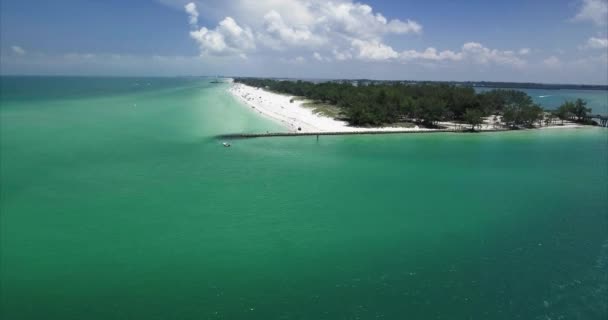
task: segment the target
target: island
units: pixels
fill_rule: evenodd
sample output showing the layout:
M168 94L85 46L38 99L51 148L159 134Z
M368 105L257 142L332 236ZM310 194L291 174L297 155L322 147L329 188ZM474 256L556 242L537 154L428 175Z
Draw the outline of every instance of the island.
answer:
M315 82L298 80L283 80L259 78L235 78L229 91L258 113L281 123L293 134L331 133L436 132L450 131L461 132L500 131L546 128L578 128L590 125L597 125L585 100L567 101L556 110L545 110L524 92L513 89L494 89L479 93L471 86L447 83L378 82L344 81Z

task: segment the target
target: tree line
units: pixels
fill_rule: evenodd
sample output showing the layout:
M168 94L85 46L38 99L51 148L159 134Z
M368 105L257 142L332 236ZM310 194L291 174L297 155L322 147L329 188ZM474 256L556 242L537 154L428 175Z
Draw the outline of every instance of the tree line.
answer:
M592 112L592 108L587 108L587 102L581 99L578 99L574 101L567 101L560 106L554 113L559 119L564 120L568 120L581 123L590 124L595 124L588 118L590 113Z
M345 82L340 83L332 82L315 83L304 81L282 81L270 79L250 78L236 78L235 82L284 94L304 97L311 100L339 107L345 120L355 126L373 126L388 125L401 122L413 122L428 127L437 127L439 121L449 121L468 124L473 129L482 124L484 117L499 115L503 124L509 128L532 127L537 123L541 125L554 117L566 120L586 120L586 112L590 112L584 101L568 102L568 106L548 115L540 105L534 103L531 97L522 91L506 89L496 89L478 93L471 87L442 83L422 83L418 84L393 82L381 83L374 83L367 85L355 85Z

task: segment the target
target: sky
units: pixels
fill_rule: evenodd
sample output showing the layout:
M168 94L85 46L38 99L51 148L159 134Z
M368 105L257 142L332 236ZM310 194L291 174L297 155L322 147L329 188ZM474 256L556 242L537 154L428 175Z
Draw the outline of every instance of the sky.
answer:
M86 0L0 0L0 74L48 75L160 76L211 75L310 78L318 79L349 78L459 81L499 81L592 84L608 84L608 0L522 0L500 1L475 0L463 1L429 0L422 1L350 0Z

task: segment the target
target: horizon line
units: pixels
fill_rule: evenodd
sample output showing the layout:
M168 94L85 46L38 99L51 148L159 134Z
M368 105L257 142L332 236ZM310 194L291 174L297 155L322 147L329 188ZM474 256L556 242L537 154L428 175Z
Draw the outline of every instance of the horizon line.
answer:
M269 76L261 76L207 75L110 75L88 74L77 75L75 74L12 74L10 73L6 74L0 73L0 77L60 77L107 78L135 78L139 77L152 78L210 78L214 77L231 78L249 78L272 79L301 80L321 80L332 81L339 80L358 81L362 80L387 82L394 81L423 82L463 83L499 83L518 84L525 85L529 84L540 85L567 86L584 86L605 87L605 90L608 90L608 82L604 84L582 83L567 83L545 82L530 82L499 80L438 80L406 79L389 79L367 78L329 78L321 77L317 78L309 77L291 77Z

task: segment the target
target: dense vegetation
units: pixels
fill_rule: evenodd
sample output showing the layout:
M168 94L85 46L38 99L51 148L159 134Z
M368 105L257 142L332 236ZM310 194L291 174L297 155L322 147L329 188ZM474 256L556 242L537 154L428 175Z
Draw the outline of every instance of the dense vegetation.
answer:
M575 122L592 124L590 120L588 119L588 115L592 110L586 107L587 103L581 99L577 99L575 102L568 101L563 104L555 111L555 115L562 120L566 120L575 121Z
M543 109L532 101L531 97L522 91L497 89L477 94L472 87L438 83L426 83L418 84L393 82L373 83L357 86L347 82L340 83L334 82L316 83L301 81L281 81L268 79L246 78L237 78L236 82L294 96L301 96L319 102L339 106L344 117L350 124L358 126L375 126L405 122L414 122L429 127L436 127L440 121L451 121L469 124L473 130L483 122L483 118L492 115L501 115L504 125L510 128L531 127L536 123L541 124L547 120ZM571 111L579 119L585 119L584 115Z

